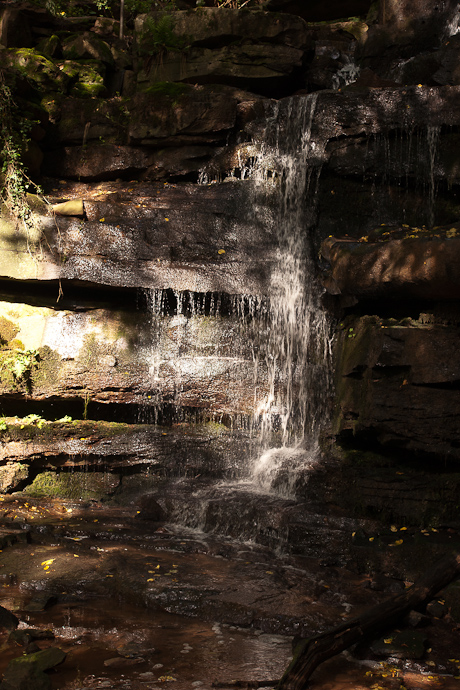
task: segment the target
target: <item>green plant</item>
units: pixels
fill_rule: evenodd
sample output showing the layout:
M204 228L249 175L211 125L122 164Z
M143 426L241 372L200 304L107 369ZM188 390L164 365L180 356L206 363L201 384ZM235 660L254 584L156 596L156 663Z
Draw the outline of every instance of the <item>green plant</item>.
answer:
M157 57L161 58L166 52L170 51L181 52L187 49L189 41L188 37L184 35L177 35L175 32L175 20L172 14L165 12L156 17L146 16L144 23L143 28L138 37L137 45L139 55L143 57Z
M34 189L36 193L41 194L40 188L32 182L26 173L24 164L22 160L22 153L29 140L29 134L33 123L23 117L19 108L14 100L11 89L5 82L3 74L0 69L0 164L1 198L10 214L24 224L26 231L30 230L34 224L32 210L28 202L27 195L30 188Z
M8 430L8 426L6 421L5 418L1 418L3 419L0 419L0 431L6 431Z
M22 426L31 425L36 426L40 429L47 424L47 421L39 415L35 414L30 414L22 419Z
M190 88L190 86L179 82L170 82L164 81L162 82L157 82L146 87L143 92L150 95L164 96L172 99L175 101L186 93Z
M83 420L87 420L88 411L88 407L91 400L91 396L89 392L86 392L83 398L84 407L83 412Z
M215 0L215 4L219 7L225 7L235 9L240 9L252 1L250 0Z
M32 389L32 374L38 364L39 358L39 353L35 350L26 350L14 349L0 351L0 381L5 385L14 389L21 385L25 386L26 390L30 393Z

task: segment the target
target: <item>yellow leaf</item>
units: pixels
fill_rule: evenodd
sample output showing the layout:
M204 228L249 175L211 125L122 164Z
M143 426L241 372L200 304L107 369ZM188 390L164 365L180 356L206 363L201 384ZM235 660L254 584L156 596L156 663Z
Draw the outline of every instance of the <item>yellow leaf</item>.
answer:
M406 531L407 529L407 527L402 527L401 526L400 531Z
M40 564L43 566L48 566L53 563L55 559L53 558L51 559L46 560Z
M374 537L370 537L369 540L370 541L372 542L374 539Z
M79 555L77 554L73 554L74 557L79 557Z
M390 528L392 532L397 532L398 530L396 526L394 525L393 524Z
M273 571L266 571L266 574L273 574Z
M395 545L401 545L403 543L403 539L400 539L395 541Z
M101 218L100 217L99 222L104 222L105 220L105 218Z
M169 221L169 218L166 218L163 220L168 221Z
M219 255L222 255L226 253L224 249L219 249L218 252Z
M385 640L384 638L384 643L387 644L391 644L393 642L393 638L386 638Z
M154 578L149 578L148 577L147 582L153 582L154 580Z

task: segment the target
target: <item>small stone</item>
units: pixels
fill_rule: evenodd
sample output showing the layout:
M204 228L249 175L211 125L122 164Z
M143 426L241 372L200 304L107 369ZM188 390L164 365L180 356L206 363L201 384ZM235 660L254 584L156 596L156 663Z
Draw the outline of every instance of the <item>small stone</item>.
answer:
M421 627L429 622L429 618L425 615L419 612L415 611L410 611L406 618L406 623L412 627Z
M448 613L448 607L444 602L435 600L428 603L426 607L426 613L436 618L441 618Z
M7 609L1 606L0 607L0 629L12 630L16 628L19 623L19 619L12 613Z

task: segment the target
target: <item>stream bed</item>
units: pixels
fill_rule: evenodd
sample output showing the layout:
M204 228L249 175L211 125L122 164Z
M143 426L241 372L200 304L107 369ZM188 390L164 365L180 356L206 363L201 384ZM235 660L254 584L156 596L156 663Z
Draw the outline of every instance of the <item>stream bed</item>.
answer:
M53 639L35 639L37 647L57 646L67 654L65 661L50 672L53 690L91 690L105 687L137 690L163 687L166 682L178 690L197 688L210 689L215 684L231 687L233 681L266 681L269 688L281 676L291 658L294 635L305 637L325 630L390 596L399 583L393 580L378 588L372 578L313 558L279 553L254 543L209 536L197 530L140 519L138 510L59 500L32 499L18 494L4 498L1 564L1 604L20 617L19 630L52 630ZM366 688L437 688L452 690L459 687L456 651L458 632L451 618L432 619L426 629L427 651L422 661L370 656L360 660L345 653L319 666L310 687L325 690L358 690ZM5 631L1 636L0 672L4 672L9 660L24 653L24 647L12 642Z

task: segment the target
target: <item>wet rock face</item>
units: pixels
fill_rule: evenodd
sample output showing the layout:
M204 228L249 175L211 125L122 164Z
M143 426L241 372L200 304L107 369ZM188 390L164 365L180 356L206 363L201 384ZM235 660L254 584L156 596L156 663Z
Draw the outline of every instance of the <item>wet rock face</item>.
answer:
M62 406L74 416L86 413L128 421L197 416L243 427L269 389L266 355L266 310L284 226L278 211L287 168L279 144L287 141L298 111L312 113L311 129L305 119L308 159L308 231L316 251L324 239L320 269L328 268L324 286L347 312L353 332L338 330L338 435L354 429L363 440L373 434L382 443L433 453L457 453L456 411L439 432L435 423L457 409L457 323L437 323L442 303L458 300L457 257L460 101L455 4L417 2L417 14L410 3L381 3L379 15L363 0L327 4L274 0L255 10L208 7L139 16L127 30L127 41L118 37L119 26L113 20L26 15L31 30L18 37L16 14L2 13L2 62L16 78L20 108L36 121L28 168L42 174L49 205L30 198L33 222L26 228L2 212L0 223L0 274L7 301L2 309L15 331L2 334L0 384L9 407L25 416L26 402L41 414ZM45 470L71 465L72 443L59 439L26 452L29 467L39 455ZM9 492L26 481L18 464L21 438L5 440L2 481ZM128 437L113 446L113 466L146 459L149 437L137 438L131 453ZM201 469L201 440L174 449L188 456L176 464L184 472ZM94 467L108 461L108 442L94 439L93 449L79 449ZM224 453L239 467L227 443L209 445L217 473L225 474ZM401 323L401 298L418 302L412 324ZM398 316L398 326L378 327L383 301L386 314ZM419 317L427 301L435 322L428 328ZM150 459L162 466L165 451L161 442ZM249 447L243 432L235 446L243 457ZM21 300L37 305L26 314L19 313ZM357 347L366 337L370 328L371 349ZM145 290L156 305L146 308ZM371 234L384 227L374 242ZM82 295L72 302L67 293Z
M162 57L150 59L137 75L138 84L168 81L182 81L201 84L206 83L237 85L252 91L268 94L271 89L279 89L302 65L303 52L308 40L307 25L298 16L280 15L277 21L273 22L271 14L263 12L254 13L231 9L223 12L218 8L202 8L198 11L177 12L169 19L159 12L137 17L135 27L138 57L144 58L151 55L156 33L167 21L171 35L171 51L165 46Z
M356 435L366 438L373 437L375 441L384 445L409 451L422 451L435 455L440 452L445 458L458 459L460 403L458 384L460 377L460 363L456 344L459 336L458 325L430 322L430 315L423 315L421 320L404 323L369 316L345 321L338 343L341 358L337 374L337 410L336 417L337 431L353 430Z
M323 256L331 263L332 269L326 282L327 288L332 293L351 296L358 298L387 297L396 297L403 292L407 298L414 297L442 300L454 300L460 298L460 287L457 276L457 267L459 259L460 241L456 238L417 239L414 237L403 240L391 240L385 243L361 243L331 238L323 243ZM457 235L457 229L453 228L447 231Z

